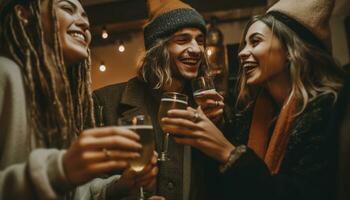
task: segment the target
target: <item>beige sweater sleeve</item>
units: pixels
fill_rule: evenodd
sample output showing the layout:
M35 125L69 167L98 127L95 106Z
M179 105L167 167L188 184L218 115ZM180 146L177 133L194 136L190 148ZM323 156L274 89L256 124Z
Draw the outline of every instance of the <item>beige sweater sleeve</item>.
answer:
M0 56L0 200L5 200L14 199L19 200L23 199L27 200L34 199L65 199L68 193L75 190L75 194L74 199L105 199L105 195L106 187L119 178L117 177L111 177L107 179L96 179L78 187L73 187L66 179L62 164L62 157L65 150L49 149L44 147L40 141L33 141L33 137L29 134L27 122L26 100L21 71L18 65L10 59Z
M59 198L59 192L66 191L71 187L65 178L61 162L63 151L52 149L36 149L41 147L40 142L31 140L33 137L29 134L27 120L27 110L26 99L23 80L21 71L18 65L10 59L0 56L0 199L55 199Z

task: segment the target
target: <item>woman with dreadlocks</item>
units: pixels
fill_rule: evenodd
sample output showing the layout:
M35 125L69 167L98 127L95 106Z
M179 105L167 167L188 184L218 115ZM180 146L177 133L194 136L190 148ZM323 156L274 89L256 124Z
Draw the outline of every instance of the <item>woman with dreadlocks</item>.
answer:
M155 155L150 164L140 174L136 175L127 170L122 176L113 176L102 178L101 174L105 174L126 168L128 164L127 160L138 156L141 145L137 142L139 138L134 132L114 127L93 128L95 125L90 86L89 46L91 39L88 19L79 0L5 0L0 3L0 180L0 199L99 199L118 198L141 185L151 187L154 183L157 171ZM85 126L92 128L84 130Z

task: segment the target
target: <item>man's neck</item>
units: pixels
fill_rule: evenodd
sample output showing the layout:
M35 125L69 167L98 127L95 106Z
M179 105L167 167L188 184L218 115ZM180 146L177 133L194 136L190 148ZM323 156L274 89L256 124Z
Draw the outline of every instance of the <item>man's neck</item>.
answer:
M165 87L164 90L164 91L169 92L175 92L182 93L184 89L184 84L185 84L184 82L179 80L173 79L173 80L171 84L171 85Z

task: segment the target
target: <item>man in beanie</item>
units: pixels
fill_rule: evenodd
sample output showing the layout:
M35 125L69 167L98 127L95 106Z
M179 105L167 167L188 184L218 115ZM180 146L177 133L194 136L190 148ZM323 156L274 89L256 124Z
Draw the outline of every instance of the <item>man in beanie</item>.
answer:
M162 121L166 127L164 131L178 135L186 136L186 138L177 140L180 144L188 144L204 153L209 158L215 161L216 165L204 165L207 171L206 176L209 192L209 199L231 200L235 199L254 200L258 199L279 200L308 200L312 199L323 200L335 199L336 191L336 145L337 133L327 131L334 104L343 85L343 77L339 67L331 55L329 19L334 4L334 0L309 0L301 1L281 0L271 7L265 15L253 17L244 30L239 54L240 64L236 107L233 117L224 134L215 127L209 120L204 117L195 125L190 121L191 109L185 111L173 110L168 118Z
M141 62L137 77L133 78L127 82L108 86L94 91L94 98L97 112L103 110L103 113L97 113L97 121L102 120L104 125L116 125L117 121L121 118L138 114L148 114L152 118L157 151L161 153L164 134L161 129L158 119L158 111L162 94L165 92L176 92L186 94L189 98L188 106L194 106L194 102L192 97L191 80L199 76L206 76L208 67L204 54L206 29L205 22L201 15L195 10L188 5L178 0L150 0L148 3L150 11L150 20L144 27L145 54ZM204 176L201 165L201 154L197 151L191 152L190 148L183 145L176 144L172 138L170 138L168 149L170 160L159 163L159 172L157 182L157 187L153 192L169 200L194 199L206 199L203 195L203 181L199 180ZM207 107L212 107L206 114L214 119L221 115L223 111L223 99L216 91L210 94L211 100L206 102ZM194 112L192 118L195 122L197 116Z

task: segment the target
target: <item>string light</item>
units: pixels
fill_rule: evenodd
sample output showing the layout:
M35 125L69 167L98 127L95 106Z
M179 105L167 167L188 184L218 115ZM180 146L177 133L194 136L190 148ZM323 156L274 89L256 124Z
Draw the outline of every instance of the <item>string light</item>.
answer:
M118 47L118 51L122 53L122 52L126 51L124 50L126 49L124 44L123 41L120 41Z
M104 63L105 62L101 62L100 67L99 65L99 69L101 72L105 72L106 71L106 67Z
M207 49L207 55L210 56L211 56L213 52L212 51L211 49Z
M107 39L109 35L105 26L104 28L103 26L102 31L102 35L101 35L103 39Z

